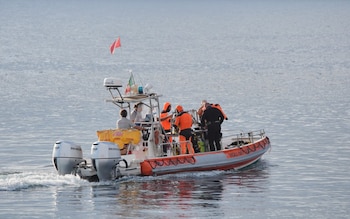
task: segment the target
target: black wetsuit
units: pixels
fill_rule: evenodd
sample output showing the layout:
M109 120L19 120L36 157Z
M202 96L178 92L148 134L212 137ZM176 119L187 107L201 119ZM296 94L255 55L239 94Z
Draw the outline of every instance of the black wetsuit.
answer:
M221 129L221 125L224 119L224 117L222 113L219 109L209 106L208 106L204 112L201 119L202 126L206 126L208 130L207 137L209 142L210 150L213 151L217 150L221 150L221 136L222 138Z

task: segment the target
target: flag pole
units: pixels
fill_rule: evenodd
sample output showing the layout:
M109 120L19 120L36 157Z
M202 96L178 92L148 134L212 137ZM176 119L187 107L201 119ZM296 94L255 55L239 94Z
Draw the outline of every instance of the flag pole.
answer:
M122 55L122 50L121 46L120 35L117 36L117 37L110 46L110 51L111 55L113 55L116 48L120 48L121 49L121 53ZM118 63L115 64L118 66Z

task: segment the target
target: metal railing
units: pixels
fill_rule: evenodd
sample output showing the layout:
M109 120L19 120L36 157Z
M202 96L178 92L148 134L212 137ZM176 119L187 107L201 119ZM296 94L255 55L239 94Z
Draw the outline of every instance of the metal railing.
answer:
M231 139L233 142L228 146L241 146L249 143L253 143L258 140L263 139L261 138L265 137L265 133L264 129L259 129L261 130L258 130L247 132L246 133L242 132L241 133L228 136L229 137L233 136L232 137Z
M166 156L170 156L181 155L181 145L182 143L186 143L188 146L193 148L193 145L191 141L187 141L175 142L176 141L172 142L162 143L157 146L157 150L156 155L158 157Z

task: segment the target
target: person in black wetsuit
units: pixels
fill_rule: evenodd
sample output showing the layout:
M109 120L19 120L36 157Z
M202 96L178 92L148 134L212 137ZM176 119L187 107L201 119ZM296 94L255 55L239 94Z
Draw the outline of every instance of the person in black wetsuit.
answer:
M222 135L221 130L221 125L224 120L225 117L221 111L207 103L206 108L202 116L201 121L202 127L207 127L208 132L207 135L208 140L210 148L211 151L220 150L221 150L221 139Z

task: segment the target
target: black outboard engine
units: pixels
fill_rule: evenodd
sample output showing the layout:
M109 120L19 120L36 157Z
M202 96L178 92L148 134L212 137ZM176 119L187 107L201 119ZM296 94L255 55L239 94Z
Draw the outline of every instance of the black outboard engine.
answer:
M92 164L95 169L96 169L99 180L100 181L115 180L118 176L118 171L119 171L117 166L121 160L122 160L120 151L119 146L111 142L102 141L98 141L98 142L93 143L91 149L91 154Z
M81 163L84 162L82 150L80 145L78 145L72 142L66 141L57 141L54 145L53 149L52 160L53 164L58 172L59 175L71 174L74 173L75 168Z

